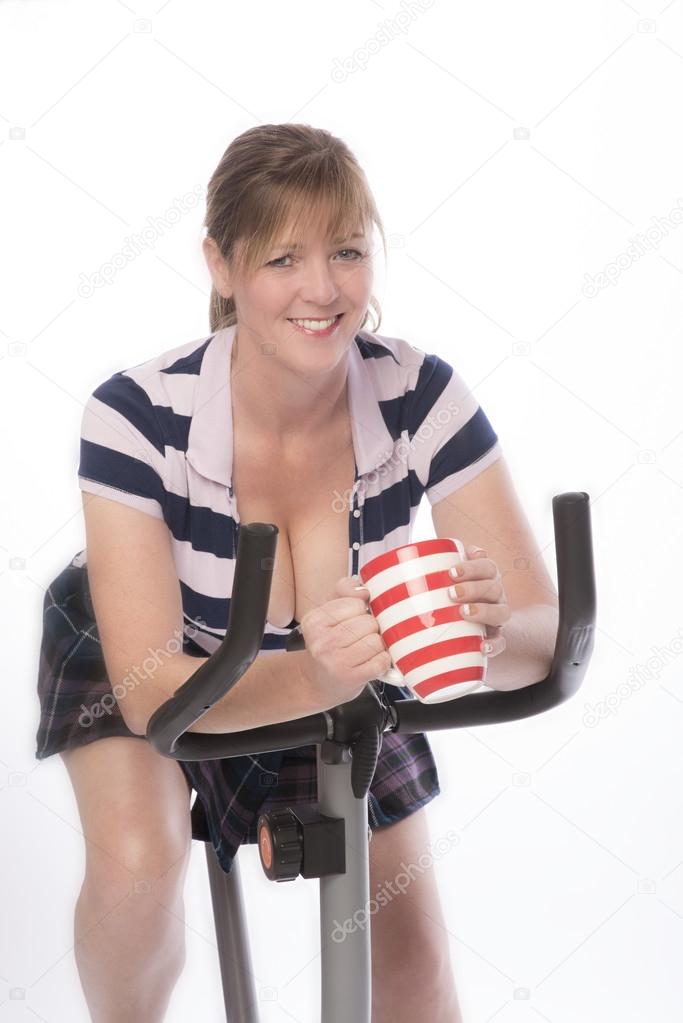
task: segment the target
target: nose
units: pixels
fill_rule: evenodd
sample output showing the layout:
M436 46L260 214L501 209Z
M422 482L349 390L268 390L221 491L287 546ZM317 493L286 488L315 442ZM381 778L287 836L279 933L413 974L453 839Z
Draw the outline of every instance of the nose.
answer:
M338 298L341 292L335 278L334 269L326 259L307 260L303 270L300 291L302 302L318 309L323 309L333 304Z

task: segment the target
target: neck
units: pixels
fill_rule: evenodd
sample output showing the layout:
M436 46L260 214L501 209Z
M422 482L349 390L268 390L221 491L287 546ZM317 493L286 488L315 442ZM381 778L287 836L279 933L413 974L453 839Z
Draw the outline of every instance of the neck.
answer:
M249 428L259 434L290 441L299 438L309 438L336 425L348 410L347 392L347 356L325 374L303 376L274 358L239 350L235 338L231 355L231 390L233 410Z

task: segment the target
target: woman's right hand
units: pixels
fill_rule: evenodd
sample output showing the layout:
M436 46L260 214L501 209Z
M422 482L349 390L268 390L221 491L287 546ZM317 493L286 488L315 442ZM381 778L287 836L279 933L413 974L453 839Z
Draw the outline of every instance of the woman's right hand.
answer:
M367 607L370 592L366 589L357 589L360 581L353 577L342 577L337 583L333 592L324 603L303 615L300 626L306 646L305 650L304 673L311 683L314 713L328 709L356 698L368 683L391 668L391 656L379 632L378 623Z

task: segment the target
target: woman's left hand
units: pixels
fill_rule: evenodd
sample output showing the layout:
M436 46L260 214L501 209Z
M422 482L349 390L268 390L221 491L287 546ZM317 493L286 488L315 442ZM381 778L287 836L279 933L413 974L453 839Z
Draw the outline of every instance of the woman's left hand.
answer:
M482 653L489 657L498 655L505 649L506 641L500 631L511 615L498 566L493 560L487 557L485 549L475 546L465 547L466 557L458 567L460 575L453 575L454 569L449 570L458 594L451 588L449 593L454 601L460 605L468 604L470 613L461 612L465 620L477 622L486 625L486 639L482 639ZM490 653L483 649L485 643L491 644Z

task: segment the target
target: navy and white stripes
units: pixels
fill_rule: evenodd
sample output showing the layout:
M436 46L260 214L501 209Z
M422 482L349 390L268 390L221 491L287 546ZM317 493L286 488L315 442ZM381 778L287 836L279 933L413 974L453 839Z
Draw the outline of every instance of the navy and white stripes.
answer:
M207 654L214 651L225 636L239 531L239 515L232 489L233 448L230 355L237 327L231 326L110 376L88 399L82 419L79 482L80 489L123 503L164 520L169 528L182 597L186 631ZM349 348L348 399L356 467L354 491L340 496L349 506L348 575L381 552L412 540L412 528L423 493L432 505L461 487L503 454L497 436L484 412L457 372L440 357L424 352L403 340L360 331ZM284 629L266 624L262 650L282 650L291 625Z

